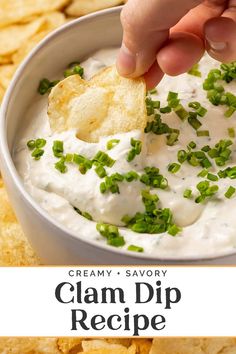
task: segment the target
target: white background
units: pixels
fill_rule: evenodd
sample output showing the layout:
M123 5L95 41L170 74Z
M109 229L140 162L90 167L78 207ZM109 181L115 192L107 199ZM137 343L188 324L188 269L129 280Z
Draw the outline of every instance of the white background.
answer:
M150 318L161 313L166 319L166 328L160 331L153 330L150 326L147 330L138 332L140 336L236 336L235 320L236 316L236 267L119 267L87 267L20 267L0 268L0 336L126 336L133 336L133 314L144 314ZM125 294L125 304L69 304L60 304L55 297L55 289L59 283L66 281L74 284L81 280L84 288L95 287L100 295L100 289L104 287L123 287ZM124 307L130 307L130 331L125 331L121 328L117 331L110 330L106 327L101 331L92 330L86 331L80 328L76 331L71 331L71 309L85 309L90 317L96 314L102 314L105 318L112 314L124 315ZM155 283L160 279L162 283L163 304L155 304L155 298L147 304L135 304L135 282L148 282L155 288ZM178 287L182 294L182 299L169 310L164 309L165 291L167 287ZM112 275L108 277L71 277L67 274L71 269L85 271L112 270ZM127 268L133 271L151 270L154 274L156 270L167 270L166 276L125 277Z

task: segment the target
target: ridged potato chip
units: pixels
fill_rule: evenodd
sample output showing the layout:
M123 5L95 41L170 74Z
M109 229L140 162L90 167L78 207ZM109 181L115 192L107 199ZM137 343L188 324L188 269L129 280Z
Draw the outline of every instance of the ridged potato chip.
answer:
M32 16L47 13L51 11L59 10L70 2L70 0L26 0L28 1L20 0L0 0L0 27L2 27L14 23L18 23L25 20L29 20Z
M136 354L136 348L135 343L128 347L128 348L122 345L118 344L111 344L104 340L93 340L89 341L84 341L82 342L83 352L80 353L95 354L111 354L109 353L118 354Z
M153 344L151 349L150 354L236 354L236 338L173 338L158 338L153 340Z
M59 350L64 354L75 354L82 350L82 339L80 338L59 338L57 341L57 345Z
M74 0L71 5L70 4L66 10L66 13L71 16L80 16L85 15L89 13L107 8L119 5L123 3L123 1L121 0Z
M45 21L43 18L40 18L36 20L35 21L28 24L12 25L7 27L0 30L0 55L5 56L10 54L14 52L19 49L21 45L31 37L38 32L43 25Z
M0 353L3 354L54 354L58 354L62 353L57 349L56 341L56 338L14 338L8 337L10 338L0 338Z
M144 79L132 79L122 78L117 72L115 66L103 70L89 81L82 80L78 75L74 75L67 78L54 87L49 95L48 114L52 131L56 132L60 132L72 129L77 129L77 136L81 139L90 142L97 142L100 137L112 135L118 133L127 132L136 129L142 130L146 127L147 115L145 102L146 90Z
M46 15L42 16L42 18L45 22L40 32L39 32L26 41L25 42L19 49L16 53L13 54L12 59L14 63L15 64L19 64L34 47L45 37L54 29L64 24L66 21L65 15L59 12L53 12Z
M16 70L16 66L12 64L8 65L1 65L0 68L0 83L2 87L3 87L5 91L9 85L14 74Z

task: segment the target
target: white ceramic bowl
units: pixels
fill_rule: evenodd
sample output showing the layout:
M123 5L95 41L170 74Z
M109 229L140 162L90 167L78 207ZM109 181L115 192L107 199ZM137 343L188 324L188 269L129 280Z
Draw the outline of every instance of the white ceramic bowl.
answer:
M107 47L120 45L122 34L120 19L120 8L115 8L92 14L74 21L67 24L50 35L35 48L21 65L16 74L5 96L1 109L0 136L0 158L2 174L13 206L24 231L36 251L44 264L159 264L178 263L225 264L236 263L236 254L224 254L216 259L208 259L200 260L197 254L195 259L159 259L146 255L133 253L116 249L87 240L69 231L48 215L33 199L27 192L16 170L11 156L15 140L17 139L17 133L21 125L30 102L34 99L39 81L43 77L52 77L62 71L69 63L79 59L83 60L97 50Z

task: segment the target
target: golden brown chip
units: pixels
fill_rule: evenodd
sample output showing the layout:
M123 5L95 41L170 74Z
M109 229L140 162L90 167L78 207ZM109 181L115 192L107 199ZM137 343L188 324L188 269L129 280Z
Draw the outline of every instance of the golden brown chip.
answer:
M152 339L134 339L132 342L132 344L135 344L136 348L136 353L139 354L149 354L152 344Z
M14 74L16 70L16 66L12 64L10 65L1 65L0 68L0 83L2 87L6 90L7 89Z
M128 347L128 348L122 345L118 344L108 343L107 341L103 340L92 340L88 341L84 341L82 342L83 352L80 353L95 354L108 354L112 353L117 354L136 354L136 347L134 344Z
M132 343L132 339L128 338L108 338L105 340L109 343L114 344L118 344L122 345L126 347L129 347Z
M5 90L1 85L0 83L0 103L2 101L5 93Z
M10 266L39 265L40 263L39 259L35 254L24 235L19 224L18 223L10 205L4 186L1 181L0 194L0 201L1 199L0 208L0 266Z
M0 353L9 354L60 354L60 353L57 348L56 342L56 338L0 338Z
M70 2L70 0L29 0L25 1L13 0L0 0L0 27L2 27L14 23L18 23L26 19L28 19L32 16L47 13L51 11L59 10Z
M117 133L126 132L136 129L143 130L146 125L147 119L146 107L145 103L146 87L143 79L128 79L120 77L114 66L101 71L100 73L87 82L76 75L71 76L62 81L52 89L49 99L48 113L50 124L53 131L60 132L72 129L77 129L77 135L80 139L91 142L97 142L100 137L112 135Z
M12 61L12 55L0 55L0 65L3 65L12 63L13 59Z
M236 351L236 338L159 338L153 340L153 344L151 349L150 354L234 354Z
M64 354L75 354L81 351L82 349L82 339L78 338L59 338L57 341L57 345L59 350Z
M71 16L80 16L100 10L111 7L119 5L123 3L123 1L121 0L74 0L70 6L66 9L66 13Z
M33 22L28 24L12 25L7 27L0 30L0 55L8 55L15 52L15 51L19 49L21 45L31 37L38 32L43 25L45 21L43 18L39 18Z
M13 61L15 64L19 64L36 45L54 29L64 24L66 21L64 14L57 12L52 12L47 15L43 16L42 17L42 18L45 22L40 32L39 32L26 41L12 57Z

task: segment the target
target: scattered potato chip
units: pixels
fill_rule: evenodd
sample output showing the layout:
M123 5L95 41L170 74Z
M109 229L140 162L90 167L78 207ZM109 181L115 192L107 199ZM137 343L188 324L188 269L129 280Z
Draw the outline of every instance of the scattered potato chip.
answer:
M14 23L18 23L26 19L29 20L32 16L50 12L50 11L59 10L70 2L70 0L29 0L25 1L13 0L0 0L0 27L2 27Z
M0 55L0 65L4 64L8 64L12 63L12 55Z
M82 339L80 338L59 338L57 341L57 345L59 350L64 354L75 354L82 350Z
M81 16L93 12L107 8L119 5L123 3L123 1L121 0L74 0L70 6L66 9L66 13L71 16Z
M5 90L6 90L9 85L12 78L16 70L16 66L12 64L10 65L4 65L0 66L0 83Z
M12 25L7 27L0 30L0 55L8 55L14 52L18 49L19 49L22 44L31 37L38 32L43 25L45 21L43 18L39 18L33 22L28 24Z
M8 337L10 338L0 338L0 353L5 354L57 354L61 354L60 353L57 348L56 342L56 338L12 338Z
M66 21L65 15L59 12L53 12L41 17L46 21L41 31L26 41L12 57L14 64L19 64L29 53L37 44L53 30L58 27L64 24Z
M82 342L83 352L80 353L95 354L111 354L109 353L118 354L136 354L136 346L133 344L127 348L126 347L119 344L114 344L106 342L108 341L102 340L93 340L89 341L84 341Z
M136 353L139 354L149 354L152 344L152 339L134 339L132 342L132 344L135 344L136 348Z
M0 208L0 266L10 266L39 265L40 263L39 259L35 254L24 235L19 224L18 223L10 205L5 189L1 180L0 189L0 201L1 199Z
M135 129L139 129L143 130L146 125L147 117L145 101L146 87L143 79L128 79L120 77L117 72L115 66L103 70L88 82L82 79L77 75L71 76L62 81L52 89L49 99L48 112L50 124L53 131L60 132L71 129L77 129L77 135L80 139L91 142L97 142L100 137L112 135L116 133L127 132Z
M159 338L153 340L153 344L151 349L150 354L236 354L236 338Z
M126 347L129 347L132 343L132 339L128 338L108 338L105 340L109 343L114 344L120 344ZM134 341L136 341L135 339Z
M0 103L2 101L5 93L5 90L1 85L0 83Z

